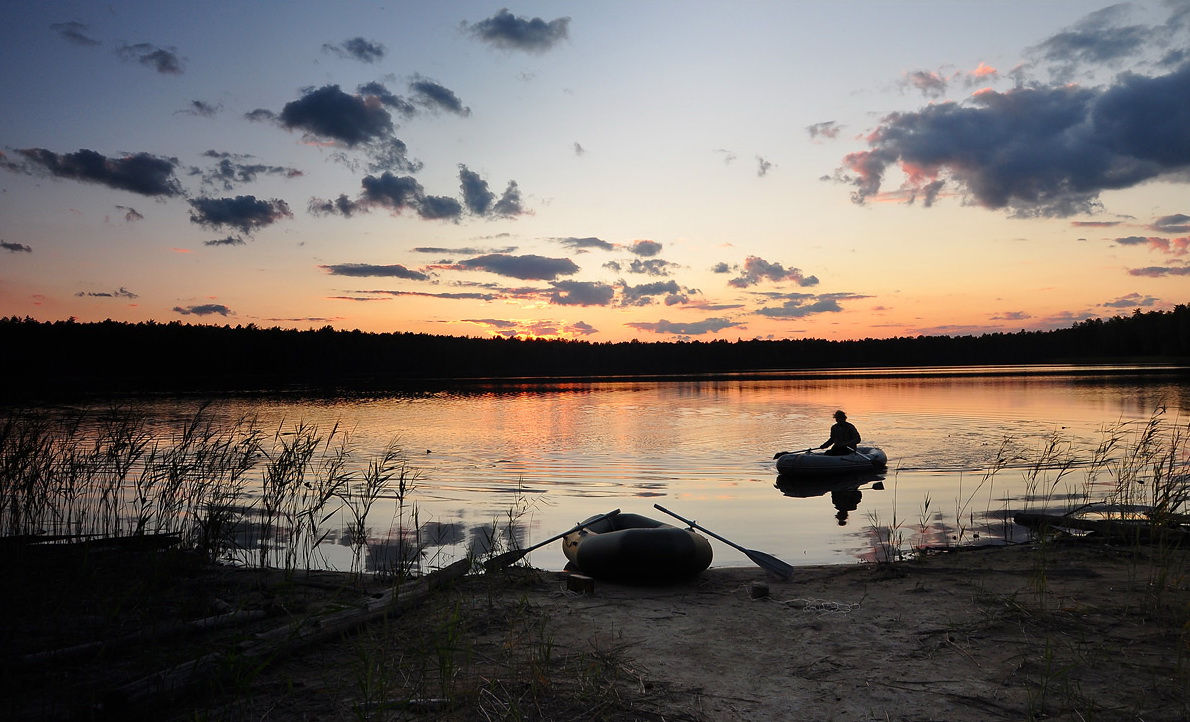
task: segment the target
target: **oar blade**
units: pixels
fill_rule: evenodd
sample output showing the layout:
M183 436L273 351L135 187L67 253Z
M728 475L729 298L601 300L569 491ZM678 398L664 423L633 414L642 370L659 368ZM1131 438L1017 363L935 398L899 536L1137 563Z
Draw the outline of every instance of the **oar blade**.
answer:
M794 567L769 554L753 550L746 550L745 553L754 563L786 580L790 579L795 571Z
M504 568L513 564L525 557L529 552L529 550L515 550L502 553L483 562L483 566L486 571L492 571Z

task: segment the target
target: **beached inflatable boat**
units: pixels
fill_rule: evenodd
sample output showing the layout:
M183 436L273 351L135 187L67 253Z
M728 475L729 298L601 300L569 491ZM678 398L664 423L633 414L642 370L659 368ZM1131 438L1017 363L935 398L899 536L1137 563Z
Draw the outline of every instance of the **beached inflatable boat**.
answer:
M661 581L693 576L708 568L714 555L708 540L690 529L681 529L638 514L622 513L608 518L590 517L591 525L563 537L563 551L573 567L582 573L595 578L630 581Z
M859 446L856 453L845 455L829 455L818 450L780 454L776 461L777 470L782 476L797 477L812 477L843 474L853 474L859 472L884 469L887 465L888 460L885 452L876 447Z

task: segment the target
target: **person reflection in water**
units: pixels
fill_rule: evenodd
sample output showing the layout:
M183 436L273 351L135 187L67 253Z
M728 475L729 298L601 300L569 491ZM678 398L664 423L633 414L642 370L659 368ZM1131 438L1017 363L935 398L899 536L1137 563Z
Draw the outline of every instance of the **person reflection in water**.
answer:
M862 492L858 489L847 489L831 491L831 500L837 510L836 517L838 525L843 527L847 523L849 512L856 510L862 499Z
M827 449L826 455L846 455L854 452L861 440L860 434L854 425L848 422L846 413L838 409L834 414L835 423L830 428L830 438L818 448Z

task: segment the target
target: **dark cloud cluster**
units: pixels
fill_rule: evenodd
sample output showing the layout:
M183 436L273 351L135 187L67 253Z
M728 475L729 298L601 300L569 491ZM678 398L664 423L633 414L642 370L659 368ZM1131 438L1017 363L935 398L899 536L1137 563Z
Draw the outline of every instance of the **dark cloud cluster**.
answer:
M515 50L533 53L544 53L568 37L568 29L570 18L564 17L549 21L536 17L529 19L512 15L507 9L502 9L493 17L471 24L464 22L462 27L480 40L500 49Z
M643 331L647 331L658 334L685 336L703 335L709 333L714 333L726 329L744 325L724 318L708 318L700 321L688 322L673 322L663 319L656 322L630 322L624 325Z
M138 298L138 294L130 291L121 286L118 290L109 292L88 292L80 291L75 294L76 297L116 298L120 298L133 299Z
M615 290L612 286L601 282L565 281L551 282L553 290L549 297L549 303L557 305L604 306L610 304L614 298Z
M419 77L413 80L409 86L416 103L428 109L447 112L465 117L471 115L471 109L465 106L454 92L442 85L434 81Z
M650 240L636 240L630 245L628 250L633 254L644 257L652 257L657 255L663 249L663 244Z
M178 163L177 159L161 157L146 153L136 153L117 158L110 158L93 150L81 149L77 152L60 154L41 148L30 148L16 151L26 160L24 164L9 161L0 154L0 165L10 170L19 172L44 171L56 177L98 184L147 196L169 197L182 195L183 191L174 173Z
M190 173L199 177L204 185L221 188L227 191L233 190L238 184L254 182L259 176L265 175L292 178L302 176L303 172L295 168L247 162L252 156L209 150L201 154L205 157L215 159L215 165L209 168L193 168Z
M314 215L337 215L350 216L380 208L399 213L410 208L425 220L459 221L466 211L478 216L490 218L511 217L524 213L516 181L511 181L503 196L497 200L485 181L461 165L460 175L463 203L452 197L427 195L419 182L411 176L399 176L386 172L379 176L366 176L361 182L363 190L355 200L343 194L335 199L312 199L307 206Z
M914 112L887 115L868 137L870 149L847 155L837 177L854 185L853 201L861 204L873 198L923 202L928 208L944 193L960 194L965 201L990 209L1004 209L1019 217L1062 217L1098 210L1102 192L1129 188L1154 180L1186 182L1190 171L1190 59L1190 3L1169 4L1172 11L1164 23L1154 26L1129 24L1130 5L1116 4L1093 13L1070 28L1051 36L1030 50L1042 69L1050 69L1050 82L1029 81L1033 66L1022 66L1010 74L1018 84L1006 93L985 88L963 103L936 103ZM937 73L917 73L909 81L931 97L939 97L948 80ZM1103 68L1117 69L1127 60L1134 69L1117 74L1108 84L1084 87L1071 82L1077 75L1093 79ZM900 169L904 179L897 190L884 192L889 170ZM995 69L982 65L969 76L977 81L997 75ZM1137 72L1139 68L1158 69L1150 75Z
M623 272L654 276L670 276L670 269L678 265L672 262L658 258L641 259L637 258L626 263L619 261L608 261L602 266L618 273Z
M595 249L607 251L613 251L617 247L613 243L594 237L568 237L554 239L562 245L580 252L584 252L589 249Z
M1135 292L1113 300L1102 303L1101 306L1107 308L1130 308L1149 307L1153 306L1161 300L1151 296L1145 296Z
M572 275L580 270L574 262L566 258L551 258L530 254L517 256L505 254L489 254L463 260L453 265L453 270L480 270L489 272L497 275L525 280L554 280L561 276Z
M803 287L814 286L820 282L816 276L806 276L801 269L795 268L786 269L779 263L773 263L756 256L749 256L745 260L739 276L728 281L728 285L737 288L747 288L765 281L774 282L792 281ZM718 273L730 272L726 264L719 264L713 270Z
M1186 255L1190 247L1190 236L1173 238L1159 237L1129 236L1116 238L1115 243L1126 246L1144 246L1152 250L1171 255Z
M528 321L528 322L503 319L495 319L467 318L460 321L475 324L483 327L495 335L509 338L522 337L581 336L597 333L597 329L582 321L571 324L566 324L545 320Z
M388 277L422 281L430 279L427 274L410 269L400 264L380 265L357 263L346 263L334 265L322 265L318 267L333 275L357 277Z
M489 253L514 253L518 248L514 246L505 246L507 247L495 248L463 247L454 248L442 247L417 247L410 249L412 252L421 253L444 254L473 255L481 255Z
M1190 233L1190 216L1184 214L1178 213L1161 217L1155 220L1150 228L1158 233L1177 234Z
M1190 265L1172 265L1170 266L1154 266L1139 268L1129 269L1128 274L1134 276L1156 278L1171 276L1185 276L1190 275Z
M126 61L136 62L151 68L162 74L183 74L182 60L176 53L176 48L163 48L147 43L138 43L130 45L122 45L115 50L117 56Z
M1171 74L1154 77L1125 74L1109 89L1093 89L1068 86L1049 88L1020 88L1004 93L990 91L976 95L968 106L949 102L930 106L918 112L892 114L870 137L871 149L846 156L847 179L856 187L852 199L861 204L879 194L890 166L898 165L907 177L901 189L909 198L922 197L929 206L947 184L956 185L972 202L989 209L1010 209L1015 215L1061 217L1096 210L1100 193L1190 171L1190 73L1190 63Z
M689 290L681 287L674 280L636 285L630 285L623 281L619 283L620 293L620 306L640 306L651 305L657 297L661 297L665 305L669 306L687 303Z
M202 304L183 307L179 306L173 307L173 311L182 315L192 315L203 316L216 314L221 316L236 315L226 305L220 304Z
M322 47L323 51L344 58L352 59L371 64L383 59L387 48L381 43L374 41L370 41L362 37L354 37L337 44L326 43Z
M840 300L863 297L850 294L824 294L820 295L801 293L782 294L778 297L783 301L781 306L768 306L757 309L756 314L772 318L800 318L821 313L830 313L839 312L843 310L839 302Z
M124 220L127 222L136 222L144 219L144 215L139 212L135 209L127 206L119 205L115 205L116 209L122 211L124 214Z
M190 222L210 229L232 228L245 235L249 235L284 218L292 217L292 213L286 203L279 199L264 200L251 195L220 198L197 198L189 200L191 208ZM228 239L231 243L235 244L235 239Z
M343 92L338 85L333 84L307 90L302 97L286 104L276 118L283 127L290 130L300 130L314 139L335 141L352 148L385 140L391 137L395 129L390 115L376 96L354 95Z
M1167 48L1177 35L1177 13L1165 25L1156 27L1134 24L1126 25L1130 9L1127 4L1117 4L1093 12L1068 29L1055 34L1031 49L1032 53L1040 56L1043 61L1054 64L1051 72L1057 80L1065 81L1074 76L1079 68L1100 65L1112 65L1152 49Z
M488 182L464 165L459 165L459 175L464 202L470 212L478 216L499 217L513 217L525 213L518 185L514 181L510 181L502 195L497 199L495 193L491 191Z
M14 242L0 241L0 249L1 249L11 252L32 253L32 248L26 245Z

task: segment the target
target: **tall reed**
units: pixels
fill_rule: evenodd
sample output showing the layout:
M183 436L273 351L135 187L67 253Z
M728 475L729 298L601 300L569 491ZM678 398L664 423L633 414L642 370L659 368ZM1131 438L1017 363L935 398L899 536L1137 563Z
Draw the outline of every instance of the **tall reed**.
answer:
M205 403L183 422L161 423L134 408L116 408L97 413L10 412L0 420L0 536L119 536L169 533L179 535L184 544L210 557L291 569L324 563L320 548L339 528L330 522L345 512L350 518L349 535L363 546L374 501L396 484L402 516L415 473L394 441L370 462L362 462L348 434L336 425L325 433L308 423L282 424L268 434L254 416L222 421Z

